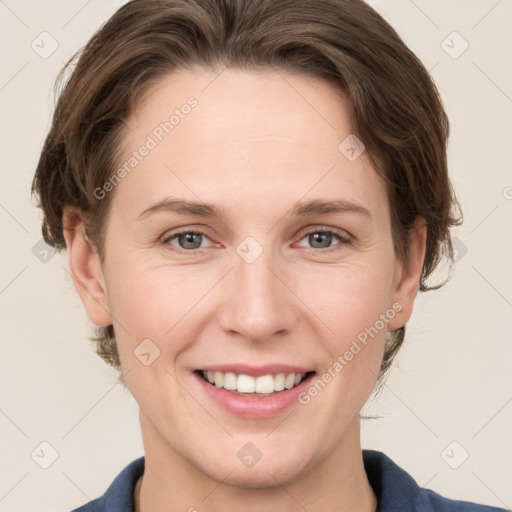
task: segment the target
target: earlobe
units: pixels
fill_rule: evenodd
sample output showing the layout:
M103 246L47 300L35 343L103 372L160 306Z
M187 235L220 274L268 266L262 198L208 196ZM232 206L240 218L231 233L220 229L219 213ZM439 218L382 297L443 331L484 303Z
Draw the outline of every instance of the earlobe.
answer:
M109 307L106 284L101 267L99 256L96 249L87 239L82 218L79 210L74 207L65 207L63 215L63 233L69 255L69 270L78 293L86 311L89 320L98 326L107 326L113 323Z
M393 320L388 323L388 330L393 331L398 329L407 323L412 314L414 301L418 292L424 263L426 248L427 231L426 222L423 217L419 217L410 231L409 248L404 262L397 264L397 273L394 293L393 294L393 303L400 304L401 308L400 312Z

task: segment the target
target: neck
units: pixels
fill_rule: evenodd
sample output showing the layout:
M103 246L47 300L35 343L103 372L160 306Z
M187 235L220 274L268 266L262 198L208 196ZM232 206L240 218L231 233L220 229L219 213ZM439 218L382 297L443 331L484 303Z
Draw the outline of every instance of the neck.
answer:
M244 512L258 512L262 510L279 510L283 512L295 512L302 509L311 512L376 512L378 503L365 473L360 444L359 418L351 427L335 450L306 474L282 483L275 481L273 486L252 488L223 483L222 479L216 480L203 473L173 450L159 438L163 444L155 442L156 431L149 428L148 421L141 416L141 421L145 451L145 472L135 488L135 512L162 512L170 510L180 510L208 512L232 512L240 510L240 503L244 504Z

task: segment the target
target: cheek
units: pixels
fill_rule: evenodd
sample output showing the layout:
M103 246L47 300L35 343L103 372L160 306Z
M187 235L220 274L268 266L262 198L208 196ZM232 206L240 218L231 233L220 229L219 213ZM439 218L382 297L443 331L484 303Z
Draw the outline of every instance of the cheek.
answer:
M337 296L340 300L336 303L330 302L329 306L331 313L325 322L332 330L329 335L320 339L325 356L322 360L321 368L312 384L301 397L301 403L313 405L313 412L322 409L322 404L338 404L325 410L329 419L328 424L335 426L349 424L359 412L371 393L378 375L384 353L388 322L394 317L395 311L388 306L388 294L378 294L379 284L374 280L360 281L351 289L347 286L332 291L331 300ZM334 432L327 430L324 435Z
M354 414L371 392L378 374L384 352L386 336L389 322L397 315L391 303L393 288L392 253L382 252L380 257L376 257L364 264L354 264L350 268L338 269L328 280L329 286L324 294L317 293L313 296L317 305L315 311L329 328L329 334L323 337L322 342L326 355L317 388L328 387L326 397L332 393L331 400L335 401L341 397L354 406ZM347 410L342 409L334 414L346 414ZM310 389L313 394L319 391Z
M199 316L213 309L208 307L208 301L213 299L207 296L220 278L214 273L210 272L197 273L189 268L165 267L153 268L141 270L138 265L134 264L116 270L110 281L109 292L109 301L112 308L121 360L126 353L125 363L130 362L128 358L144 339L151 339L163 354L175 356L192 342L200 327L201 320ZM175 357L166 357L167 361L172 361Z
M380 319L383 314L390 317L393 313L391 306L393 274L391 265L386 265L381 261L373 264L363 265L340 269L328 279L328 288L325 288L323 293L315 293L314 298L316 311L335 334L332 339L348 341L356 338L367 330L376 326L378 331L387 331L387 321L383 325ZM364 333L359 337L364 339ZM335 340L335 344L340 342Z
M180 386L173 385L176 374L175 363L198 336L199 322L195 322L194 316L201 308L194 307L210 286L204 279L198 280L187 274L187 279L175 268L163 268L140 271L138 267L126 268L118 269L116 276L111 279L111 303L115 314L114 325L121 364L128 388L143 410L156 412L164 408L164 417L177 421L176 412L168 403L188 404Z

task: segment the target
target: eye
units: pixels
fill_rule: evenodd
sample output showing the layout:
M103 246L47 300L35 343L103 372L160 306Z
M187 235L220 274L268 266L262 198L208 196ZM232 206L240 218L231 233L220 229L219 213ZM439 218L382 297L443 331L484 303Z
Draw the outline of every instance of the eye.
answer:
M301 239L301 241L307 238L308 242L313 250L334 250L338 249L337 245L350 244L350 238L340 230L329 228L317 229L307 232ZM160 241L164 245L172 245L179 252L199 252L207 247L203 245L204 238L209 239L205 232L197 229L195 230L187 230L167 235ZM338 240L340 244L331 245L334 240ZM220 247L219 243L214 246Z
M204 232L200 230L189 230L185 231L179 232L166 237L162 240L162 244L168 244L176 246L176 244L171 243L172 240L176 239L177 243L177 248L183 252L192 251L203 248L205 247L201 247L203 238L208 238Z
M342 231L331 228L325 228L321 229L316 229L305 234L301 240L307 239L313 249L321 250L322 249L337 249L336 245L332 246L330 243L337 239L342 244L349 244L350 240Z

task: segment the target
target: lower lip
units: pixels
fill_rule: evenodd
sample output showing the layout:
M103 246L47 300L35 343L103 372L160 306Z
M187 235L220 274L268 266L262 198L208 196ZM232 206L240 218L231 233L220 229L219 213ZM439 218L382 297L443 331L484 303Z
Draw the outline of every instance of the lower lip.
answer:
M223 388L217 387L207 382L193 371L192 375L198 382L207 395L224 409L235 415L250 418L266 418L275 416L281 414L293 405L298 402L298 395L308 387L314 374L311 374L298 385L291 389L278 392L262 397L246 395L237 395Z

